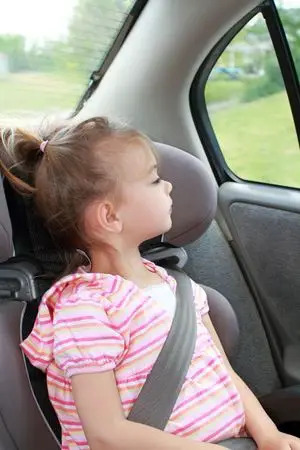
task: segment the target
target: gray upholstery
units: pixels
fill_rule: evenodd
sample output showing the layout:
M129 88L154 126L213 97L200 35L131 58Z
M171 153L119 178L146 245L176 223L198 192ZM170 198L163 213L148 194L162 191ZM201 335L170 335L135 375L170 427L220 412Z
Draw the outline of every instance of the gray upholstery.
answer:
M258 396L264 395L274 391L282 386L275 367L270 348L261 319L256 307L254 299L249 290L242 273L222 232L214 220L210 227L204 235L194 243L185 247L188 254L188 261L184 269L195 281L212 287L228 298L236 314L240 329L239 347L231 361L236 371Z
M234 450L253 450L257 449L256 443L251 439L245 438L240 438L236 439L232 438L234 439L230 439L223 441L219 442L218 444L229 449Z
M4 261L13 255L13 251L12 232L10 219L6 202L1 175L0 176L0 262Z
M229 359L233 356L237 346L239 338L239 327L237 319L233 309L231 305L225 297L216 290L206 286L202 285L206 293L210 310L210 317L220 339L226 354Z
M287 335L287 342L300 342L300 330L299 326L300 310L299 294L300 290L300 279L299 275L300 259L300 214L295 212L281 210L264 206L247 204L240 202L234 202L230 207L231 219L239 240L242 244L242 257L247 263L250 271L263 295L264 309L270 305L271 312L278 320L282 336Z
M14 443L6 427L6 425L3 421L1 417L0 418L0 450L16 450Z
M26 304L21 302L9 301L0 301L0 353L1 357L0 384L1 389L0 400L0 431L2 424L7 432L3 437L0 433L0 447L5 442L10 442L10 446L5 447L5 450L13 449L28 450L40 449L47 450L58 450L60 446L46 423L36 402L33 395L25 367L24 359L19 347L21 339L20 329Z
M171 195L173 200L173 209L172 218L173 224L172 228L166 235L166 240L171 243L178 246L182 246L194 241L205 232L215 215L217 206L217 187L211 175L200 160L193 156L177 148L164 144L155 143L159 156L160 173L163 178L169 181L173 184L173 190Z
M280 424L290 423L299 424L300 420L300 385L295 385L289 387L283 388L264 396L259 398L260 401L263 407L272 418L275 423Z

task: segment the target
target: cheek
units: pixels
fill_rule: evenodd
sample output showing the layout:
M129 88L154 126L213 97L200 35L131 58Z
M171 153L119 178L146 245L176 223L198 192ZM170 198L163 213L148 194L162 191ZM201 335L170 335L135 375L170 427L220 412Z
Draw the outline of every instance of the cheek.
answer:
M140 217L145 214L149 207L151 199L144 190L136 186L136 188L127 193L126 200L122 208L123 212L123 217L130 221L131 220Z
M162 186L145 186L138 183L136 185L132 186L126 191L126 195L122 210L123 210L123 218L129 221L135 218L141 220L151 217L153 220L157 215L159 216L161 210L165 210L165 204L164 199L163 190Z

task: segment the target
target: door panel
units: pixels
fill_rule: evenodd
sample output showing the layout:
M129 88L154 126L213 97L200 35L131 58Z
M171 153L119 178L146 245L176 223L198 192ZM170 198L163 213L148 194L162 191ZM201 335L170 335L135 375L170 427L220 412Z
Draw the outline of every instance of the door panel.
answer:
M300 376L294 368L299 366L300 360L300 215L300 192L271 186L267 186L229 182L223 184L220 189L219 196L220 209L231 233L231 244L248 280L249 285L253 292L267 332L277 367L285 384L294 384L300 381Z
M282 386L272 357L269 343L259 314L252 295L233 253L225 237L217 223L213 221L206 233L197 240L185 247L188 254L188 261L184 270L197 282L214 288L225 296L231 304L237 316L240 329L239 345L234 356L230 361L234 368L256 395L261 396L274 392Z

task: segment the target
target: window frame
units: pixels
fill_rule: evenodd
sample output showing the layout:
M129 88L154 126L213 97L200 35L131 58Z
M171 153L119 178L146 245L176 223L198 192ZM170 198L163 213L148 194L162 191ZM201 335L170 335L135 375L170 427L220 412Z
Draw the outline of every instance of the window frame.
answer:
M266 23L274 49L283 79L291 110L299 145L300 145L300 119L297 123L296 117L300 117L300 90L298 77L289 45L280 17L275 4L273 0L266 0L254 8L240 20L220 39L207 56L199 68L193 81L190 90L190 107L195 126L218 184L230 181L242 183L252 183L264 185L298 190L298 188L272 183L265 183L260 181L250 180L240 177L232 171L225 160L208 113L205 96L205 88L210 74L219 58L233 39L255 15L261 13L265 19Z
M149 0L135 0L135 1L116 37L107 53L105 57L98 68L92 72L89 79L89 83L87 88L80 99L71 116L71 119L78 114L78 113L83 107L86 102L92 95L97 88L105 74L109 68L117 54L121 48L148 1Z

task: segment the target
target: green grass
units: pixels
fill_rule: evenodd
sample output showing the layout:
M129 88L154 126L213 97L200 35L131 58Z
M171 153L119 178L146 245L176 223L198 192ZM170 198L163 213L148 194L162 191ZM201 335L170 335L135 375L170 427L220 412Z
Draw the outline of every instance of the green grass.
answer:
M289 104L285 92L283 92L248 103L237 104L229 108L221 110L211 114L212 124L229 168L239 176L245 179L296 187L300 187L300 152Z
M26 73L10 74L7 79L0 79L0 111L1 115L17 113L19 115L23 113L37 112L46 113L54 111L71 110L76 106L79 99L85 89L85 84L78 79L72 77L60 76L56 74Z

